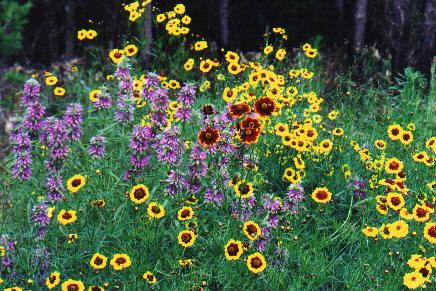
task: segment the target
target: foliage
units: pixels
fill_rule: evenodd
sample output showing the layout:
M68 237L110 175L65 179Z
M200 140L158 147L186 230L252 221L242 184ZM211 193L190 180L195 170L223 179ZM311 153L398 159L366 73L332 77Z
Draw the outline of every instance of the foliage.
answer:
M31 7L32 7L32 3L29 1L21 5L20 2L15 0L1 0L0 3L0 57L6 57L15 54L22 49L22 44L23 38L22 33L24 26L27 22L27 16Z

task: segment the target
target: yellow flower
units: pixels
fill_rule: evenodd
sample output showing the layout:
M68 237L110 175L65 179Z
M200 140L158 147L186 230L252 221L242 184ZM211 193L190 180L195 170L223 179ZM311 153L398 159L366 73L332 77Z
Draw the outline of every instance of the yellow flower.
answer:
M318 53L317 49L309 49L305 51L305 55L309 58L314 58L316 57Z
M255 240L259 238L261 234L261 229L259 225L256 222L252 221L245 221L243 227L243 232L246 237L250 240Z
M389 193L386 198L388 206L392 209L396 211L401 209L405 205L405 201L402 195L398 193L394 192L389 192Z
M148 271L143 274L143 279L147 281L148 284L152 285L156 283L156 281L157 281L155 276L149 271Z
M400 125L396 124L392 124L394 125L390 125L387 130L388 135L391 140L399 140L401 137L403 130Z
M60 282L60 273L56 271L57 272L52 272L47 278L45 282L48 289L52 289L57 286Z
M86 184L86 180L84 176L80 175L74 175L74 176L68 179L67 182L67 189L72 193L76 193Z
M385 164L385 170L387 174L397 174L401 172L403 170L404 166L403 162L396 158L391 158L387 160Z
M45 80L46 85L51 86L55 85L58 81L57 77L55 76L48 76Z
M363 229L362 228L362 232L365 236L372 237L376 237L378 233L378 229L374 227L373 227L368 226Z
M87 36L87 30L83 29L82 29L78 31L77 34L77 38L80 40L84 40Z
M227 260L238 260L242 254L243 252L243 246L241 241L237 241L232 239L228 241L229 242L225 245L224 250L225 256Z
M98 95L102 93L103 92L99 89L94 89L96 90L92 90L89 94L89 100L94 103L98 101L99 100Z
M393 237L392 224L383 224L379 229L379 234L385 239L391 239Z
M186 25L189 25L191 22L191 17L187 15L186 15L182 17L181 22Z
M85 289L85 287L82 281L75 280L71 279L68 280L62 283L61 288L62 291L72 291L70 290L79 291L84 291Z
M138 47L137 46L133 44L131 44L127 45L124 49L124 52L128 57L136 55L138 51Z
M413 218L413 214L409 212L406 208L402 208L400 211L400 217L406 220L412 220Z
M376 140L374 143L375 147L380 150L385 150L386 148L386 142L382 140Z
M148 204L147 211L147 212L150 218L155 219L159 219L165 216L165 210L163 206L155 202L151 202Z
M107 257L99 253L95 253L91 259L90 262L91 267L92 267L97 270L103 269L106 267L107 263Z
M392 231L393 237L399 238L403 238L406 237L409 231L408 225L405 221L401 220L395 221L397 222L392 223L392 227L389 229Z
M273 51L273 46L269 45L265 47L263 51L264 53L264 54L268 55L269 54Z
M199 68L201 72L206 73L210 72L213 67L213 62L211 60L207 59L206 60L202 60L200 63Z
M180 259L179 261L179 265L183 267L188 267L192 265L193 264L192 259Z
M424 228L424 237L432 244L436 244L436 223L430 222L426 224Z
M196 235L193 231L189 230L183 230L179 232L178 237L178 241L180 245L186 248L187 247L189 247L193 245L196 239Z
M181 4L177 4L174 8L174 12L178 14L184 14L186 9L185 10L185 5Z
M324 204L330 201L332 197L332 193L325 187L318 187L313 191L311 196L314 201L318 203Z
M65 89L61 87L56 87L54 90L54 94L57 96L63 96L65 93Z
M113 266L114 269L118 271L122 270L131 266L131 261L130 257L126 254L114 254L110 262L110 265Z
M264 257L261 253L257 252L253 254L248 256L247 259L247 266L250 271L254 273L258 273L264 271L267 265L267 263Z
M130 190L129 196L132 201L137 204L141 204L145 202L149 197L149 192L148 188L144 185L143 184L139 184L135 186Z
M124 53L124 50L114 49L110 51L109 54L110 59L116 64L120 63L122 61Z
M423 205L416 205L413 210L413 218L418 222L424 222L430 219L430 214L426 207Z
M304 52L305 51L312 49L312 47L309 43L305 43L302 48Z
M77 221L76 211L72 210L68 210L62 209L59 213L57 217L59 223L63 225L66 225L74 222Z
M205 41L198 41L194 43L194 50L197 51L201 51L207 48L208 46L207 42Z
M96 36L97 38L97 33L96 31L91 29L92 30L88 30L86 33L86 38L90 39L91 40L95 38Z
M236 196L241 198L244 199L248 198L252 195L254 191L253 186L251 183L245 182L245 180L239 180L234 187L235 192Z
M183 221L189 220L193 218L194 214L194 210L189 206L183 206L178 212L178 220Z
M417 271L409 273L408 273L404 275L403 279L403 283L407 288L412 289L416 289L422 285L425 281L425 280L421 273Z
M405 145L410 145L408 144L412 143L413 139L413 135L411 131L403 131L400 136L400 142Z
M286 50L284 49L280 49L278 50L277 51L275 57L277 60L281 61L285 58L286 54Z
M161 23L165 21L166 19L166 15L162 13L163 14L158 14L156 17L156 21L159 23Z

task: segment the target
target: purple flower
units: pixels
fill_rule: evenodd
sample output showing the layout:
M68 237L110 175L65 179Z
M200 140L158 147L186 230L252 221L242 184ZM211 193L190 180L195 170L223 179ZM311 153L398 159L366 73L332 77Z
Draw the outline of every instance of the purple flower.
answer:
M60 176L54 177L56 176L49 176L46 181L46 187L48 191L48 195L49 200L53 201L57 201L62 199L63 195L62 194L65 190L64 186L63 185L62 177Z
M82 133L82 124L83 120L82 113L83 115L83 110L82 106L78 103L73 103L69 105L68 105L63 118L63 122L65 126L69 129L69 138L74 141L75 141L79 140Z
M165 162L171 164L177 164L179 160L180 156L182 152L183 146L178 136L178 131L177 126L173 128L168 128L162 133L156 136L156 140L152 147L156 150L157 157L159 161Z
M22 101L25 106L28 106L33 103L38 102L39 102L39 96L41 88L41 87L39 83L36 79L32 78L28 80L27 80L25 84L24 83L23 92Z
M205 202L208 203L214 203L218 206L220 206L222 203L224 196L222 192L220 191L209 188L208 188L205 193L204 196Z
M102 135L96 135L90 139L90 144L88 150L88 151L92 158L100 158L104 157L106 150L106 140L104 136Z
M19 127L13 130L11 135L12 151L15 156L15 160L12 169L13 176L22 180L28 180L31 175L31 166L32 162L31 155L31 144L29 136L27 132L23 128Z
M135 103L132 92L133 88L132 81L130 73L130 66L126 61L122 61L124 62L119 63L115 75L118 80L118 99L116 103L117 109L115 112L115 117L116 121L123 123L129 122L133 120L133 114L135 107Z
M196 87L192 84L185 83L182 88L178 91L177 96L177 101L182 104L186 106L191 106L194 102L195 101Z
M105 92L101 92L103 93L98 94L98 100L94 103L93 103L97 110L108 109L112 107L112 100L111 96L107 93Z
M42 120L45 113L45 108L41 103L37 102L29 103L26 109L25 119L24 122L24 126L31 131L38 131L42 126Z
M44 202L34 206L32 209L31 218L31 220L34 224L37 229L36 239L43 239L46 233L46 226L50 223L50 219L48 216L47 210L47 206Z

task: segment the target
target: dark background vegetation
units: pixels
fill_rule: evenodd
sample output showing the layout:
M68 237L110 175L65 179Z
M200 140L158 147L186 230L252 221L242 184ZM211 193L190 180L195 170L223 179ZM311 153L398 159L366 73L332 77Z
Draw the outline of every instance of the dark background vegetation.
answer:
M294 47L304 42L312 40L317 36L321 36L321 45L325 53L329 53L338 69L352 62L357 54L365 45L376 49L381 58L388 59L393 72L400 72L406 66L412 66L425 73L429 73L431 60L435 53L436 0L265 0L153 0L153 6L164 11L171 9L175 3L184 3L187 7L187 12L193 19L191 31L204 37L211 42L215 41L218 47L238 49L244 52L258 50L267 27L280 26L286 28L289 36L288 47ZM9 21L9 28L5 27L6 18L5 9L16 3L23 4L31 2L31 8L19 18L26 22L23 27L21 46L2 50L1 63L3 67L17 63L33 67L41 67L82 55L84 45L76 40L76 31L83 28L93 28L100 34L93 44L108 49L116 47L132 30L122 5L132 1L103 0L0 0L1 18L3 30L13 30L18 28Z

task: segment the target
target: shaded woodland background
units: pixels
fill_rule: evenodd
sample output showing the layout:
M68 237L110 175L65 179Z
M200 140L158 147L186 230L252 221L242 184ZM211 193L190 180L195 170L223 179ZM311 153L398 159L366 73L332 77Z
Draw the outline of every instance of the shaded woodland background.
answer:
M204 37L211 42L216 42L218 47L238 49L244 52L258 50L267 27L281 26L287 29L289 37L288 47L294 47L303 42L312 40L317 36L321 36L321 45L324 50L332 54L335 63L345 65L353 60L353 55L367 45L377 49L381 57L390 60L393 73L399 72L406 66L412 66L428 74L432 58L435 54L436 10L436 0L266 0L197 0L183 1L153 0L153 5L164 11L179 2L187 5L187 13L193 18L192 31ZM132 25L128 20L122 4L132 1L102 0L0 0L0 11L3 32L14 29L13 21L6 24L5 9L11 5L32 2L28 14L23 16L22 45L14 49L2 50L1 65L5 67L17 63L27 66L39 67L80 56L84 46L76 40L76 32L80 29L94 28L98 33L98 38L92 43L110 50L124 40L123 35L129 35L132 31ZM144 25L151 25L146 19Z

